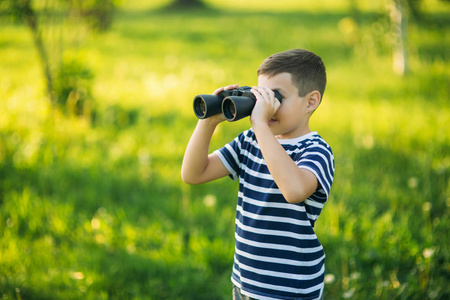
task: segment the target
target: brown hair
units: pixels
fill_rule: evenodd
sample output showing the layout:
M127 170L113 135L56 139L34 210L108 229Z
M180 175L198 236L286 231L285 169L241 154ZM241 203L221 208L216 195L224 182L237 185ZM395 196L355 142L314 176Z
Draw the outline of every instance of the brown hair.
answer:
M292 82L298 89L299 96L303 97L308 93L315 90L319 91L322 99L325 90L326 82L326 70L323 62L319 56L307 50L299 49L290 50L274 54L265 59L257 71L258 75L266 75L270 77L286 72L291 74L292 78Z

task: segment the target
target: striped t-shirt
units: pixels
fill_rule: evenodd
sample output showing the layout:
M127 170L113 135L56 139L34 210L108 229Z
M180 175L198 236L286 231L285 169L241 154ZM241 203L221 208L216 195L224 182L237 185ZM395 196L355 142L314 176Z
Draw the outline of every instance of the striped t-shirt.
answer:
M315 131L297 138L286 140L278 140L299 168L307 169L315 174L319 184L315 192L305 201L295 204L287 203L269 172L256 140L254 131L250 129L242 133L230 143L215 152L228 170L233 181L239 177L239 187L235 227L235 250L232 282L241 289L243 294L259 299L319 299L323 293L325 253L314 231L314 225L328 197L334 174L334 158L330 147Z

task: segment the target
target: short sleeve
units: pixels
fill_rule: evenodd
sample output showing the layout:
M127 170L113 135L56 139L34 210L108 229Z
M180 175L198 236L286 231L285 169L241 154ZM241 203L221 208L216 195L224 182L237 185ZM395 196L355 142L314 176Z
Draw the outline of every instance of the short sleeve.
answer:
M244 133L242 133L231 142L227 144L223 147L213 152L219 157L219 158L226 168L230 173L231 179L236 180L238 179L241 166L241 162L240 158L241 148L242 143L241 142L243 139Z
M323 143L314 143L308 146L306 150L300 158L296 163L301 168L306 169L312 172L316 177L320 185L318 189L312 196L313 200L323 203L327 200L331 187L333 181L334 173L334 158L331 149L327 144Z

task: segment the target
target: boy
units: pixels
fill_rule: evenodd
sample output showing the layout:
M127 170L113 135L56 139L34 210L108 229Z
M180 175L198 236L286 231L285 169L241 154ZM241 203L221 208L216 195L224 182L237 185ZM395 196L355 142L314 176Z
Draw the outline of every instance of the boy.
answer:
M210 140L217 125L226 119L221 114L199 121L188 144L182 166L182 180L190 184L199 184L229 175L234 180L239 177L239 188L235 227L235 251L232 281L234 285L233 299L318 299L322 297L324 283L324 251L314 232L314 225L328 197L334 174L334 159L331 149L317 133L310 130L308 120L320 103L325 89L326 81L325 67L320 57L306 50L294 49L272 55L264 60L258 70L258 86L251 89L257 100L250 117L252 128L242 133L230 143L208 155ZM235 89L237 84L215 90L216 95L224 89ZM278 91L282 97L281 104L274 96L274 91Z

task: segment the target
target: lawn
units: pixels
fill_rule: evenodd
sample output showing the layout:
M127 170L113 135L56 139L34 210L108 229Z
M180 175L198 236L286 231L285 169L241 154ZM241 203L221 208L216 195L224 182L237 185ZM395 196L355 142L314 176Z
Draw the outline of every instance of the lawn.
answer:
M111 29L104 33L86 33L81 26L63 37L72 48L65 56L74 56L93 72L91 95L95 102L95 117L76 117L52 108L46 95L37 52L33 46L32 37L25 25L0 15L0 235L0 295L5 299L231 299L231 271L234 248L234 221L237 184L226 178L200 186L188 186L180 180L180 167L185 147L197 121L192 110L192 100L196 94L211 93L215 88L229 84L253 85L257 83L256 70L263 59L273 53L292 48L305 48L320 54L327 67L328 83L323 102L312 118L311 127L325 138L335 152L336 172L330 198L316 224L316 232L327 254L325 299L449 299L450 293L448 282L450 267L449 239L450 177L450 67L448 50L450 46L450 5L436 0L424 0L424 18L408 25L408 41L410 72L402 77L392 71L390 30L384 4L361 3L357 14L346 1L286 1L275 8L272 1L251 1L239 7L241 1L208 1L210 8L191 11L160 10L167 1L128 1L121 5ZM238 122L221 124L212 141L211 150L221 147L250 126L247 118ZM86 37L76 40L75 33Z

